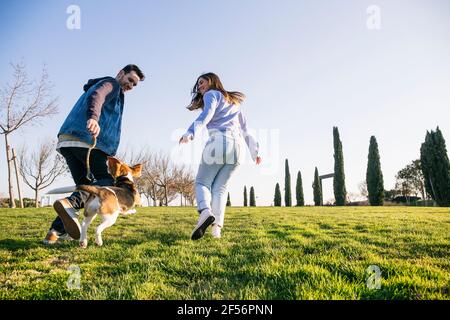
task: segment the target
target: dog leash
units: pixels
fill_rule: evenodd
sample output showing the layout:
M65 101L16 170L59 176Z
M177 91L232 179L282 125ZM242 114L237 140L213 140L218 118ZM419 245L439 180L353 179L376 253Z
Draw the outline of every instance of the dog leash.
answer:
M97 180L96 181L95 177L91 171L90 166L90 154L92 149L95 148L96 144L96 137L93 138L93 143L89 148L87 154L86 163L87 173L86 177L90 182L94 184Z

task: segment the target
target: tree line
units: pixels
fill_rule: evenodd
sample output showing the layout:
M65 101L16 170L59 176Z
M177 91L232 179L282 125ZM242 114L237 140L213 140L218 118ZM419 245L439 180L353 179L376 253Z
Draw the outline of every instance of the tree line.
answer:
M427 131L425 141L420 148L420 158L413 161L397 173L395 189L389 191L385 190L378 145L375 135L370 137L367 163L366 178L364 182L360 184L361 193L367 197L369 206L382 206L386 200L395 200L395 196L401 195L408 203L412 193L415 199L419 199L416 195L421 194L423 200L430 198L440 206L450 206L450 167L445 140L439 127L434 131ZM334 160L333 187L335 200L334 205L339 206L347 205L350 203L345 184L344 161L342 144L337 127L333 127ZM314 180L312 185L314 204L318 206L323 206L322 178L319 174L317 166L314 172ZM292 206L290 175L288 159L285 159L285 183L284 194L285 206ZM296 206L304 206L304 199L301 172L298 170L296 188ZM277 206L282 206L282 197L279 183L276 183L273 204Z
M52 85L45 67L39 79L31 82L26 72L24 62L11 64L13 71L12 81L4 85L0 91L0 134L4 135L8 185L9 205L13 209L17 204L13 193L14 175L14 168L20 207L24 206L20 188L20 176L25 184L35 192L35 206L38 206L39 191L48 187L60 176L67 174L68 170L61 156L54 152L55 148L54 142L42 142L34 152L28 144L20 149L17 155L10 143L11 135L28 126L39 124L42 120L58 113L57 99L52 97L51 90ZM390 200L399 194L408 199L414 194L420 193L423 199L430 198L440 206L450 206L450 164L447 153L445 141L439 127L434 131L427 131L425 140L420 149L420 159L415 160L397 173L395 190L385 191L377 140L374 135L370 137L366 177L360 188L367 197L370 205L375 206L383 205L386 199ZM169 156L159 152L155 153L143 150L138 155L129 157L129 163L144 163L142 177L137 180L138 189L153 206L166 206L179 196L181 205L195 205L195 197L194 176L192 170L184 166L174 165ZM345 183L343 148L337 127L333 127L334 164L333 183L335 205L340 206L346 205L350 202ZM322 181L317 166L314 173L313 190L314 205L323 206ZM292 207L291 180L288 159L285 159L284 204ZM295 190L296 206L305 206L301 172L298 170ZM250 202L247 197L247 189L244 185L244 206L256 206L256 197L254 187L250 187ZM282 197L279 183L276 183L273 202L274 206L282 206ZM228 192L227 205L231 206L230 194ZM127 155L120 155L121 160Z

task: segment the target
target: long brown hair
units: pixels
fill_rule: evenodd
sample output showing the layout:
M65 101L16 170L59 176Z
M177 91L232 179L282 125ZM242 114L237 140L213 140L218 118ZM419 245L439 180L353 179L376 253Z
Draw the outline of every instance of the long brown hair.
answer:
M224 96L227 102L231 104L241 104L245 97L243 93L235 91L226 91L223 86L219 78L216 74L212 73L205 73L198 77L192 90L192 94L193 96L190 104L187 108L192 111L204 107L203 96L198 90L198 82L201 77L207 81L208 81L209 88L215 90L220 91Z

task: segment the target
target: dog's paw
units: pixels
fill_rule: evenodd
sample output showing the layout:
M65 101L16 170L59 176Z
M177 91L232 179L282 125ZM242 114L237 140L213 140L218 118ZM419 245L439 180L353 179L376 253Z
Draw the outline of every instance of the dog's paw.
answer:
M96 237L95 242L98 246L102 246L103 244L102 238L100 237Z
M136 210L135 209L131 209L123 213L123 215L129 215L137 213L136 212Z
M87 240L83 240L79 242L80 247L83 248L87 248L88 241Z

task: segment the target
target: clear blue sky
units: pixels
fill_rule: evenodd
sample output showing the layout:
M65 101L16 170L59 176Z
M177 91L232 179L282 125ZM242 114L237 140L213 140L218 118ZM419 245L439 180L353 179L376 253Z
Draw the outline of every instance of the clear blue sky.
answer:
M289 158L293 195L297 170L302 172L306 202L312 203L312 181L315 166L321 174L333 172L333 150L332 127L338 126L343 144L347 191L357 193L359 182L365 179L370 135L375 135L378 141L386 189L393 188L397 171L419 156L419 150L427 130L440 126L448 143L450 143L450 3L446 1L371 1L358 0L350 1L275 1L247 0L208 1L204 0L152 1L21 1L3 0L0 15L0 86L9 80L12 72L8 62L16 62L23 58L31 75L37 77L43 64L47 64L54 85L53 94L59 97L60 113L40 126L29 127L12 136L13 147L36 144L44 139L55 137L62 122L82 91L82 85L90 78L116 74L121 67L129 63L138 64L148 76L133 92L127 93L121 145L122 149L148 146L155 150L178 153L176 135L185 129L198 114L184 109L189 101L191 88L199 74L210 71L219 74L227 90L240 90L248 96L244 106L250 126L262 140L265 132L279 133L279 139L264 146L262 153L264 164L261 168L247 162L233 178L229 186L232 204L242 204L243 185L255 186L258 205L271 205L276 181L284 184L284 159ZM81 10L81 30L70 30L66 28L67 6L77 4ZM367 8L374 3L381 9L381 30L370 30L367 26ZM3 139L0 160L0 194L5 197L7 190ZM324 183L324 202L333 198L332 180ZM70 185L70 179L64 179L54 186Z

